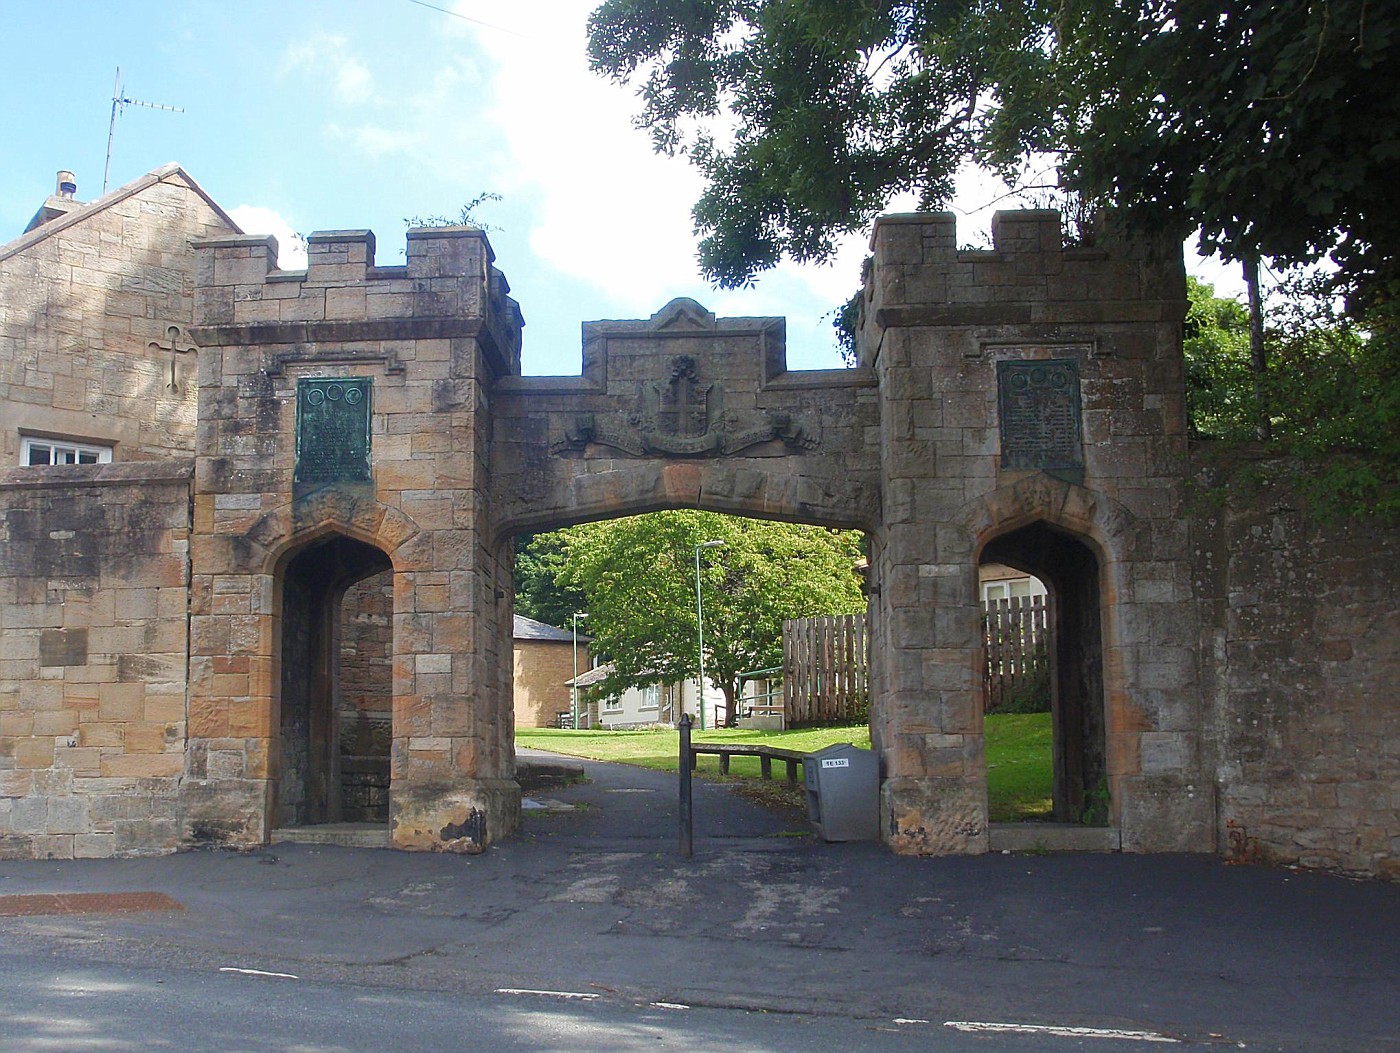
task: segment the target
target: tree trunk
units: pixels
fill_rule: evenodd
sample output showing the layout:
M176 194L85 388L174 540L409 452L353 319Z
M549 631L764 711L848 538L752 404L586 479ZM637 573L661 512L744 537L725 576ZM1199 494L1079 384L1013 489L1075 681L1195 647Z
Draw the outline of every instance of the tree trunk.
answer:
M1242 262L1248 302L1250 347L1250 360L1257 417L1256 436L1261 442L1271 440L1271 423L1265 383L1268 363L1263 330L1262 307L1259 283L1259 257L1249 253Z
M736 702L737 693L734 685L729 683L719 685L724 696L726 708L725 727L732 728L737 727L738 709Z

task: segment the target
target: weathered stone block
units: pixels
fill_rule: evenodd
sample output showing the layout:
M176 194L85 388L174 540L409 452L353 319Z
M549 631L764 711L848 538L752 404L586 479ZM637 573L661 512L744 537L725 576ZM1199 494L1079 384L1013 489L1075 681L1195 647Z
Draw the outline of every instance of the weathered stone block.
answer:
M92 831L92 823L88 801L84 798L66 797L68 798L50 798L48 803L47 834L83 834Z

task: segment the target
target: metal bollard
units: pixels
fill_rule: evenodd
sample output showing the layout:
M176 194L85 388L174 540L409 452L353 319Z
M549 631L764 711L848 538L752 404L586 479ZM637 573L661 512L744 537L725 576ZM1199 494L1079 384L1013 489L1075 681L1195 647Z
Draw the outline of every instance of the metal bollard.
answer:
M678 775L679 797L679 850L681 855L688 858L693 855L692 784L692 770L691 739L692 717L684 713L679 723L679 762Z

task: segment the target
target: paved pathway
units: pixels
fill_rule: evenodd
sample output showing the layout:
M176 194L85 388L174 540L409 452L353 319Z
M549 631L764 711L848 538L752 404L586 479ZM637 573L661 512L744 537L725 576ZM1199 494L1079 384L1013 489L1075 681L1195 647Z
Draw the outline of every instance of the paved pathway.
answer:
M696 855L685 861L675 853L674 776L588 762L589 784L541 794L585 808L528 817L522 835L475 858L290 844L250 853L199 852L135 861L0 862L0 894L139 891L165 893L184 908L173 912L0 918L0 955L49 955L71 960L210 970L229 967L295 974L307 981L488 994L505 988L572 992L631 1002L737 1007L868 1019L873 1027L928 1027L963 1020L1149 1030L1200 1042L1300 1050L1400 1050L1400 886L1283 870L1226 866L1209 856L995 855L976 858L897 858L875 844L830 845L793 835L798 825L737 798L726 787L697 783Z

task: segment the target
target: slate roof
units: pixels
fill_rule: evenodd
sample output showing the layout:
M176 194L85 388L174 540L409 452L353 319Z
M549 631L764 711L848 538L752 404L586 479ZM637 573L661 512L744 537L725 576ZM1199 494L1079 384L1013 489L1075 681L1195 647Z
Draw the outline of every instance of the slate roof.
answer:
M600 665L578 675L576 680L566 681L564 686L573 686L581 689L594 686L614 672L614 664L610 662ZM662 683L661 679L658 675L656 683Z
M515 640L521 640L555 642L572 642L574 638L573 633L569 630L555 627L517 614L514 616L513 635ZM591 638L582 633L578 633L579 642L588 642Z
M605 663L578 675L574 680L566 681L565 686L574 687L581 689L590 687L600 682L613 672L614 668L613 663Z

